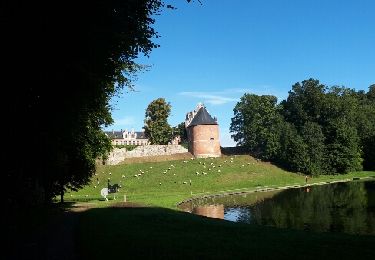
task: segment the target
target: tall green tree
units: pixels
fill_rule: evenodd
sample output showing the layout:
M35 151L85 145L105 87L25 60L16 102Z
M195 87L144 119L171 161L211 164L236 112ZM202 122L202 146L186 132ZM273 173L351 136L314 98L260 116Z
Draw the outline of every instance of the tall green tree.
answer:
M232 137L239 145L244 147L254 154L265 159L269 159L273 158L278 154L279 146L279 126L282 121L282 119L278 111L277 102L277 97L265 95L261 96L250 94L244 94L234 108L234 116L231 123L230 130Z
M148 138L151 144L167 144L171 141L172 137L172 129L168 122L168 118L170 114L171 110L171 106L169 102L166 102L164 98L159 98L152 101L148 106L145 113L145 121L144 119L145 124L144 128L146 137Z
M281 112L286 120L287 121L295 125L295 126L299 131L306 122L315 122L319 123L323 120L322 115L324 111L324 96L326 92L327 87L321 83L317 80L310 78L310 79L295 83L292 87L292 89L289 93L287 99L281 102L282 109Z
M363 151L363 157L364 161L363 163L364 169L369 170L375 170L375 85L370 85L368 93L359 93L358 96L359 103L358 108L355 115L355 121L358 134L361 144Z
M307 159L305 163L305 172L312 175L318 175L324 173L324 167L325 145L325 138L322 129L320 125L314 122L306 122L303 126L301 130L301 136L306 146L306 151Z
M279 152L277 158L278 163L282 165L287 169L296 172L307 173L307 168L309 164L308 146L304 141L302 137L298 134L297 130L294 125L284 121L280 128L280 140L279 138L280 146Z
M374 85L370 86L368 92L337 86L328 87L314 79L308 79L293 85L287 99L282 101L280 105L276 105L276 98L269 96L260 96L245 94L235 107L230 130L235 141L252 153L266 159L274 160L289 170L315 175L321 174L344 173L351 171L362 170L362 165L367 169L374 169L375 159L375 122Z
M185 122L181 122L181 123L177 125L177 126L173 128L173 133L174 137L176 136L180 136L182 145L183 144L186 144L188 142L187 131L185 126Z
M3 147L7 154L4 176L8 187L6 204L12 207L49 202L57 195L63 194L66 189L78 189L87 184L95 170L95 159L107 153L110 148L110 143L100 128L112 123L110 99L119 93L123 87L132 87L133 77L140 67L135 63L135 59L141 54L147 55L158 46L154 41L158 36L153 27L156 15L164 8L163 0L125 0L95 1L88 3L66 0L53 6L53 2L8 1L2 12L3 33L2 41L10 57L5 55L1 58L7 65L2 82L14 82L2 92L9 102L3 102L5 114L4 120L7 124L5 136L12 142L6 142ZM20 148L24 149L24 156L19 156ZM17 189L12 188L11 183L17 183Z

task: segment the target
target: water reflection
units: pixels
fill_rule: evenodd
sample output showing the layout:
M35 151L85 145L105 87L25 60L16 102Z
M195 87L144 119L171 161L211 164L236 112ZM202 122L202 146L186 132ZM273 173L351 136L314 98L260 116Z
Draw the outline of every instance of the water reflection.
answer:
M194 208L192 212L195 214L208 217L215 218L224 219L224 205L222 204L220 205L210 205L198 206Z
M193 212L204 212L201 210L194 210L205 205L216 204L220 203L223 208L223 218L227 220L254 224L267 225L283 228L291 228L324 232L341 232L359 234L370 234L375 235L375 181L362 182L338 183L320 186L314 186L307 188L285 190L281 192L266 193L257 193L238 196L229 196L218 198L213 198L192 202L189 206L193 208Z

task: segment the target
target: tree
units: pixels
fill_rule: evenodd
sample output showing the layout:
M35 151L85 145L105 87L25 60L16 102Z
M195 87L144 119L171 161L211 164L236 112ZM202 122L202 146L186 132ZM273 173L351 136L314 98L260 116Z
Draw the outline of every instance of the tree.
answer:
M2 61L6 63L4 74L8 78L2 78L4 85L10 86L2 92L9 102L3 102L5 115L3 119L8 125L5 135L10 141L2 146L8 155L4 173L7 190L7 205L11 207L49 202L57 195L63 194L66 189L78 189L87 184L95 170L95 159L106 154L110 148L110 142L101 130L101 126L107 126L113 122L109 100L124 87L132 88L132 78L140 67L133 61L141 54L147 55L158 45L152 41L158 36L153 27L155 15L161 11L164 6L163 0L130 0L124 1L115 0L84 3L69 1L59 2L55 8L51 3L18 1L8 2L4 7L2 21L5 29L2 36L4 48L11 55L2 57ZM16 183L22 189L13 189L11 183ZM19 154L21 149L26 153L20 158ZM12 82L11 86L4 82Z
M307 122L315 122L320 123L322 119L322 114L324 110L324 97L327 87L324 85L319 83L319 81L311 78L303 81L301 83L297 82L292 86L292 90L290 91L287 99L281 102L282 109L281 112L284 116L285 120L295 125L299 129Z
M355 121L358 134L363 150L363 157L364 161L363 163L364 169L369 170L375 170L375 85L370 85L368 93L363 93L358 97L359 101L358 108L355 115Z
M186 144L188 141L187 133L185 125L185 122L182 122L175 127L174 126L173 133L174 137L179 136L180 136L182 145L183 144Z
M282 121L281 117L276 106L277 98L273 96L263 95L265 96L259 96L252 94L244 94L234 108L234 116L230 127L230 131L232 133L232 138L240 145L244 147L254 154L265 159L269 159L273 158L278 154L279 144L279 126Z
M294 125L287 122L285 122L281 125L280 132L281 132L280 137L280 148L279 152L277 156L277 161L287 169L296 172L307 173L307 167L309 163L308 147L301 136L298 133Z
M170 103L167 103L164 98L159 98L152 101L148 106L145 113L145 121L144 119L145 124L144 128L146 137L148 138L151 144L167 144L171 141L172 135L172 130L167 120L170 114L171 108Z
M305 167L305 172L312 175L318 175L324 173L324 167L325 145L325 138L323 133L322 128L319 124L312 122L306 122L303 126L301 130L301 136L303 140L306 145L306 149L307 161Z

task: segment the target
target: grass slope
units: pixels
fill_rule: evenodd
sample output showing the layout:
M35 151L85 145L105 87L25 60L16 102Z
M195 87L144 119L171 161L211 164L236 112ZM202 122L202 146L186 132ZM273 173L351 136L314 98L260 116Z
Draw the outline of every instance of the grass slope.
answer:
M116 195L117 200L123 200L125 194L127 201L148 205L169 208L176 208L176 203L188 198L201 195L231 191L251 190L261 187L275 187L299 184L305 184L305 176L285 171L269 163L259 161L250 156L240 155L241 156L201 159L191 159L171 161L149 162L123 164L112 166L99 166L96 174L88 186L79 191L66 194L66 200L91 201L97 207L107 207L111 202L101 201L100 190L107 186L108 178L111 184L119 183L122 187ZM308 183L360 177L374 176L375 172L356 172L350 174L325 176L309 179ZM108 198L113 199L112 193Z

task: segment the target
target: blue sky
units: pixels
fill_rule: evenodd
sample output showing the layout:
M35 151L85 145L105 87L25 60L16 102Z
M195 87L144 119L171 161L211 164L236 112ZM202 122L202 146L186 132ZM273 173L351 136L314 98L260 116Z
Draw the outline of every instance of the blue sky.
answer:
M162 97L171 103L172 110L169 122L173 127L183 121L187 112L193 110L199 102L203 102L210 113L218 118L222 146L235 146L230 137L229 129L234 107L244 93L265 94L275 95L280 101L286 98L293 84L312 77L329 86L338 85L367 91L369 86L375 83L375 1L371 0L238 0L201 0L202 5L197 1L189 4L183 0L165 1L174 5L178 10L166 10L156 17L155 27L161 37L154 41L162 46L154 50L149 57L140 57L137 61L142 64L151 65L150 69L139 74L135 86L136 92L124 92L110 102L114 108L112 113L115 123L105 130L134 129L138 132L142 129L145 111L149 103L156 98Z

